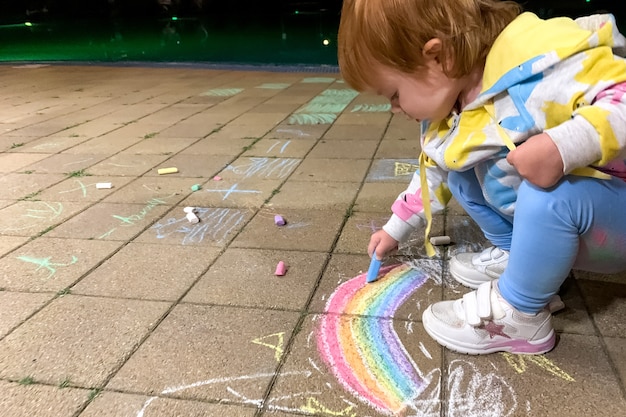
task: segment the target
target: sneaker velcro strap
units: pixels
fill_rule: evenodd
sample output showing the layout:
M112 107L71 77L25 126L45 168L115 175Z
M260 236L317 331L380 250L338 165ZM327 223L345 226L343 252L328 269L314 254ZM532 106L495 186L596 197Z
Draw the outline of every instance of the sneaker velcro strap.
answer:
M478 316L482 319L489 319L492 317L491 298L491 286L492 282L490 281L484 283L480 285L476 291L477 305L477 312Z
M477 313L477 303L476 290L468 293L463 296L463 304L465 315L466 322L471 326L477 326L481 324L481 319Z

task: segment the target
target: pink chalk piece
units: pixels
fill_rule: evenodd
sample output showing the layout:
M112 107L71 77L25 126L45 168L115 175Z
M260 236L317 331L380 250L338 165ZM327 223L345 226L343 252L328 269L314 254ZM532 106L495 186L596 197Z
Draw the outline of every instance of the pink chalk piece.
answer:
M279 261L276 267L275 274L277 276L284 276L286 272L286 266L284 262L283 261Z
M285 225L286 223L285 219L280 215L275 215L274 217L274 221L276 225L281 226Z
M213 180L216 181L221 181L222 179L221 177L216 175L216 176L213 177Z

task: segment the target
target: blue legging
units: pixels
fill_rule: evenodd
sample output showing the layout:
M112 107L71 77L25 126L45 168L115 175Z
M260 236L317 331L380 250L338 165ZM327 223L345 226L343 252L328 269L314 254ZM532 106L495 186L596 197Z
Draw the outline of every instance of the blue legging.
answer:
M481 228L486 237L496 246L510 251L509 263L499 281L499 289L504 299L520 311L534 313L542 309L558 290L572 269L604 273L626 272L626 182L620 179L603 180L574 176L566 176L555 186L549 189L542 189L524 181L520 186L513 218L503 215L485 201L473 170L463 172L450 172L448 179L450 190L460 204Z

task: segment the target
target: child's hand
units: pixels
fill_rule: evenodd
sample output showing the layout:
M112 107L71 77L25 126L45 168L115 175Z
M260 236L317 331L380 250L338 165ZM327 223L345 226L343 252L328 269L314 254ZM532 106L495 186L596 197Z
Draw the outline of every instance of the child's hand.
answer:
M375 250L376 252L377 259L381 260L388 255L394 251L398 248L398 242L387 233L382 229L372 234L368 248L368 253L371 258L373 254Z
M557 147L550 137L545 132L531 137L526 141L507 155L507 160L511 165L515 167L519 174L528 181L540 187L545 188L551 187L559 181L563 176L563 161Z

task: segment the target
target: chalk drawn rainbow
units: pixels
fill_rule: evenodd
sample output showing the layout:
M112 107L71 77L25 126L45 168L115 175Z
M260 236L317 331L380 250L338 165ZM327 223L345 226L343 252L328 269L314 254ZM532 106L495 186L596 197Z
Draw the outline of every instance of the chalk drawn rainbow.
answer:
M424 272L404 265L381 268L380 274L385 274L373 283L366 283L366 274L360 275L340 285L330 297L326 305L325 313L320 319L317 335L317 343L320 356L343 387L365 403L381 412L391 415L399 412L403 409L424 390L427 384L418 368L404 347L393 326L393 318L396 311L428 278Z

